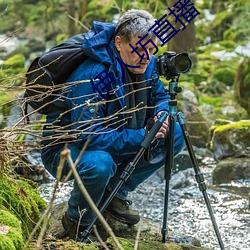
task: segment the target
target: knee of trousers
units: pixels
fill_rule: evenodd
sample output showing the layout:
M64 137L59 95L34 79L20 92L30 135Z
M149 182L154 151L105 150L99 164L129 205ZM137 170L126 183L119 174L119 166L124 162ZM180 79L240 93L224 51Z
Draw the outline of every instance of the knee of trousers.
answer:
M117 168L117 166L113 160L112 156L108 153L104 151L86 151L83 155L77 167L79 174L85 178L83 179L92 179L96 181L108 181L115 173ZM98 186L98 182L96 183Z
M183 134L180 126L179 123L175 123L175 129L174 146L174 151L175 155L179 154L186 146Z

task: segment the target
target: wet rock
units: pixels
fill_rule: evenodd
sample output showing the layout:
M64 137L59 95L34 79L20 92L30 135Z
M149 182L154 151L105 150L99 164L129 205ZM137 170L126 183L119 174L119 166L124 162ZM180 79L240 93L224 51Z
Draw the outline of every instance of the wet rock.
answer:
M220 160L227 157L238 156L245 156L250 157L250 120L241 120L243 121L233 122L223 125L216 125L211 128L211 138L209 147L213 151L215 159Z
M136 239L136 235L140 232L139 239L139 243L140 249L169 249L204 250L208 250L208 248L201 247L200 241L194 237L187 236L183 235L176 235L171 231L166 239L166 243L162 243L161 238L161 231L159 227L153 224L147 219L141 219L140 223L134 226L129 226L125 224L119 222L104 213L105 218L108 223L112 229L114 233L119 239L120 243L123 245L124 249L134 249L134 240ZM54 244L60 243L62 239L57 239L57 235L62 235L64 230L61 223L61 217L65 212L68 205L64 202L54 206L52 210L51 220L47 232L47 239L54 239ZM104 230L101 225L97 226L99 233L103 234L99 230ZM105 242L112 243L111 237ZM63 239L65 244L68 244L67 238ZM97 249L103 249L101 248L94 248ZM78 243L74 243L77 245Z
M12 166L14 171L18 174L26 178L27 179L34 180L32 181L42 184L40 183L45 183L49 181L51 181L51 176L44 167L41 161L40 155L40 151L33 151L28 155L22 155L19 160L12 160L11 164Z
M185 187L189 185L190 185L190 177L193 176L193 169L190 168L179 172L173 175L171 179L170 186L172 189L176 189Z
M213 183L216 184L227 183L233 180L243 179L249 179L250 177L250 158L228 158L219 162L213 172Z
M206 147L207 142L208 144L209 134L209 129L210 125L201 112L197 106L190 102L186 101L181 101L181 105L180 109L184 115L185 117L185 121L192 145L199 147L207 148Z

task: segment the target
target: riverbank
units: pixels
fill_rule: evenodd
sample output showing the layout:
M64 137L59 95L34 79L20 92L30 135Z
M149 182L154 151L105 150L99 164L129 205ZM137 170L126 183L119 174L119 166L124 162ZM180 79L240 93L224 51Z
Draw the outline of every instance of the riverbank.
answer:
M202 160L201 169L204 175L205 181L208 188L207 191L224 244L227 250L245 250L249 249L250 243L249 233L250 227L249 223L250 219L250 214L249 203L247 194L250 190L250 180L233 182L221 185L212 185L212 172L215 166L214 160L207 157ZM176 236L185 237L195 237L201 241L202 246L216 250L220 250L203 197L197 186L192 168L188 168L173 175L170 185L169 216L168 226L170 230ZM133 203L133 208L138 210L141 216L151 221L158 229L159 235L162 222L164 198L165 182L162 178L162 174L158 172L150 178L134 192L129 195ZM55 202L58 204L68 199L72 186L72 182L69 182L59 189ZM40 186L40 193L47 202L50 198L50 193L53 187L53 183L44 184Z

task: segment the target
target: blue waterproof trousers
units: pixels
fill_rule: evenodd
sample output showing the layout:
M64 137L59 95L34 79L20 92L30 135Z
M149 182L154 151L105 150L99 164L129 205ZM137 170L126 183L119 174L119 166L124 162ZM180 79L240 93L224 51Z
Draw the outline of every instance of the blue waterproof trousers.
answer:
M120 180L120 176L124 169L130 161L132 161L135 155L117 156L112 155L107 152L99 150L94 150L92 151L85 151L77 165L77 170L86 188L96 205L100 203L105 190L112 190ZM141 158L128 180L122 185L116 196L117 197L124 200L127 198L128 192L135 190L137 186L143 182L157 170L165 164L166 149L164 147L164 139L158 139L151 151L152 160L149 162ZM87 203L78 187L77 183L74 181L74 187L71 193L71 196L68 202L68 216L77 222L80 217L80 212L86 209L84 215L81 220L81 226L87 226L93 221L94 214ZM54 150L52 146L42 151L42 159L46 169L55 177L60 158L61 149ZM176 155L184 149L185 145L184 139L179 124L175 122L174 154ZM81 150L74 143L67 145L71 152L71 156L74 162L76 160ZM66 175L70 169L69 165L66 163L63 170L63 175Z

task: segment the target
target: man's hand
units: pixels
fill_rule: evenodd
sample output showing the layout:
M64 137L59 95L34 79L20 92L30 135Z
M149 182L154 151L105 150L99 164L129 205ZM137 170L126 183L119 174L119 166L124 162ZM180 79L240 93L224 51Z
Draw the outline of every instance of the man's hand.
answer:
M165 138L166 133L168 132L169 128L168 115L167 117L163 123L161 127L157 133L155 137L155 139L164 138ZM155 122L157 121L163 111L162 111L158 113L157 114L154 118Z

